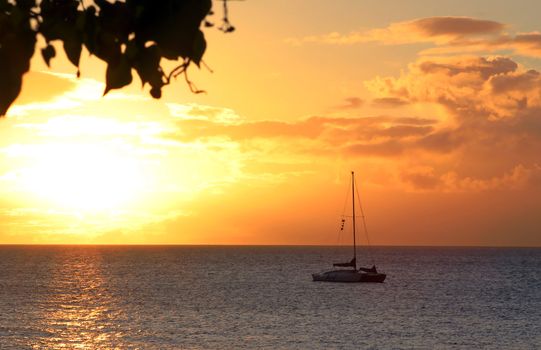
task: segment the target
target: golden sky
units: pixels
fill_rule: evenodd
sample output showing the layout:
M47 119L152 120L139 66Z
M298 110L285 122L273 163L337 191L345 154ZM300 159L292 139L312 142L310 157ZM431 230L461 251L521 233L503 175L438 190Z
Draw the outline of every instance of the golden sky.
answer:
M30 73L25 76L22 94L0 124L0 243L300 244L335 244L350 171L355 169L373 245L450 245L541 246L541 25L537 14L541 12L541 3L532 1L408 1L408 7L397 1L246 1L230 3L231 20L238 30L229 36L211 28L205 32L210 45L204 59L214 72L192 68L189 76L206 94L193 95L182 79L165 88L162 100L152 100L135 80L131 87L102 96L104 65L83 53L80 80L63 55L55 59L49 71L36 53Z

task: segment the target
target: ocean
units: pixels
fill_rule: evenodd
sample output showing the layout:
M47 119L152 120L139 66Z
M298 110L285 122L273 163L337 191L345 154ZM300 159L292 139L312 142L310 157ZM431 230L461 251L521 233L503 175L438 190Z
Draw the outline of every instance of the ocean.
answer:
M359 261L371 267L370 255L374 258L380 271L388 274L384 284L348 284L312 282L311 274L330 268L333 261L350 260L350 251L347 247L171 246L0 246L0 349L541 349L541 248L480 248L380 247L359 250Z

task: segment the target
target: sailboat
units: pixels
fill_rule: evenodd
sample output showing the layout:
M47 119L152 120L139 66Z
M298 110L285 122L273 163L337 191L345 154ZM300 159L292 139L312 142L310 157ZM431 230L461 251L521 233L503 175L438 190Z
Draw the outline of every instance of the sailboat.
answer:
M332 267L337 267L342 269L335 269L325 272L312 274L313 281L336 282L372 282L381 283L386 279L386 274L378 272L376 267L374 264L371 268L361 267L357 268L357 256L356 233L355 198L355 175L353 171L351 172L352 200L352 224L353 246L353 257L349 262L339 263L334 263ZM366 226L364 214L362 216L364 226L366 231ZM343 227L344 220L342 220L342 229Z

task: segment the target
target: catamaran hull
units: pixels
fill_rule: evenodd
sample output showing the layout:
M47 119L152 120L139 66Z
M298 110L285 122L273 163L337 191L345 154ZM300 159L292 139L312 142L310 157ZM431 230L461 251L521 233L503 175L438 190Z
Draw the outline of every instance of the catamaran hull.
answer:
M386 277L386 274L380 273L368 273L351 270L332 270L334 271L323 272L325 273L312 274L313 281L332 282L353 283L361 283L365 282L374 283L383 283Z

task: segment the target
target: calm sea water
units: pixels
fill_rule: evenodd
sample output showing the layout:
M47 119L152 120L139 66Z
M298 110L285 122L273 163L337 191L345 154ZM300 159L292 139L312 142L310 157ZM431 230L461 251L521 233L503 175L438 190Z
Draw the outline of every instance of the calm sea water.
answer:
M385 284L337 284L311 281L311 273L320 271L342 257L349 258L348 251L338 248L310 247L72 247L0 246L0 349L264 349L474 349L541 349L541 249L451 248L373 248L372 252L380 269L389 274Z

